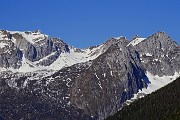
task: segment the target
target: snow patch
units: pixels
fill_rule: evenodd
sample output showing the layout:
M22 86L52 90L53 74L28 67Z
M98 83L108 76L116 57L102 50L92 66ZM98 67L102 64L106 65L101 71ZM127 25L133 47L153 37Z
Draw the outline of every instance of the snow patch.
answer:
M91 50L89 48L84 50L80 49L80 52L78 52L77 53L76 48L72 47L70 48L70 52L68 53L61 53L61 54L56 61L55 61L47 68L55 70L59 70L64 67L70 66L78 63L86 62L92 60L96 58L101 54L101 50L100 50L102 46L100 46ZM100 52L96 54L94 54L99 48Z
M96 79L97 78L99 81L99 78L95 72Z
M14 73L15 71L20 72L29 72L36 71L44 69L36 65L32 62L25 58L25 57L23 54L22 61L22 66L18 69L14 69Z
M112 77L113 75L112 71L111 70L110 73Z
M98 84L101 89L102 89L102 87L100 82L99 80Z
M69 83L73 80L69 79L71 78L67 78L66 83L67 81L66 86L70 87Z
M1 41L0 46L1 49L8 45L9 44L3 43Z
M146 56L153 56L149 53L145 53Z
M127 45L127 46L131 45L134 46L138 44L147 38L137 38L133 40Z
M133 97L129 100L128 100L124 103L128 105L131 103L136 100L136 99L141 98L148 94L152 94L151 93L170 83L180 76L180 72L175 72L173 76L165 76L165 75L161 77L160 77L157 75L155 75L155 76L151 74L151 73L147 71L147 73L146 74L149 79L150 83L148 84L147 88L143 88L141 91L140 89L138 93L133 95Z
M37 63L44 61L42 60L47 60L48 58L56 54L56 52L52 52L52 53L46 56L38 61L32 62L35 64L39 64Z
M160 77L157 75L155 75L155 76L151 74L151 73L147 71L147 74L146 74L149 79L149 81L152 83L148 84L148 87L147 88L143 88L142 91L139 92L142 93L149 94L164 86L170 83L176 79L176 78L180 76L180 72L175 72L173 76L165 76L165 75L161 77Z
M103 76L106 77L106 73L104 73Z
M28 32L28 35L26 32L14 31L7 31L10 32L12 34L13 34L17 33L22 35L29 43L33 44L39 41L43 40L49 36L44 34L43 34L38 31L39 32Z

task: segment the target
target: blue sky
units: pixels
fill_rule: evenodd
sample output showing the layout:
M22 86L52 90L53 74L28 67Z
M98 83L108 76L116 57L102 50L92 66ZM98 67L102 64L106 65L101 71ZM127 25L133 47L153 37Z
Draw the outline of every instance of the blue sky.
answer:
M129 40L136 34L142 37L147 37L152 34L158 31L164 31L180 44L180 0L126 0L2 0L0 6L0 29L14 30L23 31L32 31L38 29L52 37L58 37L62 38L65 42L76 47L83 48L94 45L100 44L104 42L111 37L126 36Z

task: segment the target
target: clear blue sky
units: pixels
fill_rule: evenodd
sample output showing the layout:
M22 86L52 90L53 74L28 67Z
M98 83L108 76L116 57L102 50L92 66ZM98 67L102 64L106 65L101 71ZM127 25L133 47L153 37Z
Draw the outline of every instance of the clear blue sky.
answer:
M158 31L164 31L180 44L180 0L114 0L2 0L0 4L0 29L14 30L23 31L32 31L38 29L52 37L58 37L62 38L65 42L76 47L83 48L90 46L99 44L104 42L111 37L126 36L130 40L136 33L142 37L147 37L152 34Z

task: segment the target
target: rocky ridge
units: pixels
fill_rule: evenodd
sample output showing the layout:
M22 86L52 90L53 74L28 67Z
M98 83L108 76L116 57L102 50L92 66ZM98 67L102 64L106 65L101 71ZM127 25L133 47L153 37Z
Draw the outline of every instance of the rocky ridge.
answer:
M52 119L103 119L120 109L126 101L132 98L138 91L148 87L152 82L147 73L148 72L155 76L172 76L175 72L179 72L180 56L180 47L167 35L163 32L158 32L145 39L136 36L130 43L125 37L115 38L111 38L104 43L98 46L85 49L78 49L68 45L58 38L59 39L50 38L46 35L42 38L43 35L38 31L34 32L28 32L28 35L35 34L39 36L35 39L31 39L22 36L27 33L18 33L22 37L16 38L14 32L6 33L0 32L7 37L2 37L1 43L5 45L1 48L5 51L10 50L11 55L7 52L2 52L5 57L0 57L2 60L6 61L7 65L3 63L1 67L19 69L23 66L24 61L33 67L48 66L38 71L24 73L7 71L2 71L0 77L1 94L0 101L6 101L6 106L4 102L1 102L0 109L2 118L16 119L17 117L21 118ZM53 64L59 66L59 70L55 71L47 68ZM27 110L25 115L18 116L23 110ZM69 64L67 60L77 61ZM15 96L10 94L9 90L16 95ZM14 58L12 62L10 62L10 58ZM12 101L19 101L13 104ZM21 40L24 42L16 42ZM9 44L4 42L9 41ZM10 43L13 46L9 47ZM33 102L28 102L33 99ZM36 43L38 40L38 46ZM41 52L44 55L40 55ZM22 97L23 95L23 99L19 99ZM17 109L13 109L14 106ZM63 62L58 62L62 60ZM2 99L7 98L6 100Z

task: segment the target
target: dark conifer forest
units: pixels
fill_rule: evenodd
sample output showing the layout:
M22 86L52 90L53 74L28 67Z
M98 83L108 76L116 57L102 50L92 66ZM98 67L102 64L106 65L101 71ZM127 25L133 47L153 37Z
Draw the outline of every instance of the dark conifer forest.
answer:
M174 81L166 86L147 96L141 99L139 99L134 102L128 106L124 107L122 110L107 118L106 120L180 120L180 77Z

